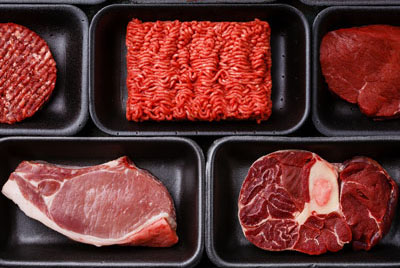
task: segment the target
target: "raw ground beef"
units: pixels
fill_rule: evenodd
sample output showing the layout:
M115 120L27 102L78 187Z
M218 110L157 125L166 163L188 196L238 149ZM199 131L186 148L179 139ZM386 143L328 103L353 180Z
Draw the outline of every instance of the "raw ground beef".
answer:
M260 121L268 119L271 113L271 73L270 28L267 22L256 20L249 22L223 22L193 21L189 22L171 21L143 22L134 19L128 24L126 37L128 74L127 81L128 97L126 109L126 116L128 120L138 121L153 120L159 121L166 120L196 120L215 121L227 119L250 119Z

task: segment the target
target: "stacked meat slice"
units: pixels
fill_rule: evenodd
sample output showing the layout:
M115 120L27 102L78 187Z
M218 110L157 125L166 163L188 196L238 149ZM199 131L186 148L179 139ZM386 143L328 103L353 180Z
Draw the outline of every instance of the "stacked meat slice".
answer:
M275 152L260 158L251 166L247 176L242 185L239 198L239 218L244 234L248 240L258 247L267 250L277 251L284 250L294 250L314 255L324 253L328 251L337 252L347 243L352 243L354 249L363 249L368 250L378 242L390 228L397 202L398 194L398 188L396 183L380 165L371 159L364 157L357 157L342 164L330 164L314 153L304 151L289 150Z

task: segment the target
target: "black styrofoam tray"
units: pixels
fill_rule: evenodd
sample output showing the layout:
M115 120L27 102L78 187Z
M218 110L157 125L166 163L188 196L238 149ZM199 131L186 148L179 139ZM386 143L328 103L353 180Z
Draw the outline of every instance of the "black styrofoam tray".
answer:
M33 116L22 121L11 125L5 124L0 124L0 135L72 135L78 132L84 125L88 117L88 99L87 95L88 79L88 20L86 16L79 8L68 5L0 5L0 23L12 22L23 25L34 31L46 41L56 62L57 68L57 76L56 85L49 99Z
M304 15L294 7L280 4L237 4L233 5L225 4L168 4L157 5L113 5L105 7L96 14L90 26L90 75L89 106L91 116L95 124L103 131L112 135L231 135L255 134L282 135L293 132L303 124L309 112L309 27ZM126 121L125 112L125 104L127 96L126 83L126 53L125 38L127 23L134 18L138 18L144 21L169 20L178 19L182 21L199 20L224 21L248 21L256 18L269 21L271 28L272 68L272 98L273 106L271 118L260 124L253 121L191 122L190 121L160 122L151 121L138 123Z
M400 5L400 1L398 0L298 0L308 5L320 6L339 5Z
M323 134L328 136L381 135L400 135L400 119L376 121L362 114L358 106L347 102L343 100L331 93L321 71L319 56L319 51L321 40L326 33L333 30L373 24L388 24L396 26L400 26L400 7L367 7L332 7L325 9L318 14L314 22L313 29L313 68L312 119L317 129Z
M51 4L77 4L90 5L99 4L106 1L107 0L0 0L0 3L19 3L38 4L46 3Z
M198 145L189 139L169 137L157 138L31 138L17 137L0 139L0 172L1 186L5 183L11 173L22 160L43 160L53 163L82 166L99 164L127 154L138 167L149 171L164 183L173 198L177 216L177 233L179 237L179 242L171 248L154 248L123 246L108 246L99 248L91 245L81 244L71 240L28 217L11 201L0 194L0 208L2 214L0 241L0 266L18 266L31 267L35 266L74 267L130 267L137 266L146 267L165 266L186 267L195 265L201 259L203 248L203 212L204 157Z
M312 256L297 252L290 251L274 252L261 250L247 241L242 232L238 218L238 197L242 183L252 163L262 156L277 150L290 149L308 150L316 153L331 163L342 162L358 155L371 157L381 164L395 180L399 185L400 173L400 157L398 153L400 149L400 138L390 137L378 137L358 138L352 137L326 138L248 137L229 137L220 139L214 142L208 153L206 173L206 252L213 263L219 266L242 267L362 267L400 267L400 215L398 206L397 212L390 231L379 244L369 251L354 251L348 246L336 253L328 253L318 256Z
M276 2L276 0L134 0L135 3L144 4L149 3L153 3L157 4L164 3L168 4L175 3L181 4L184 3L192 4L199 3L199 4L204 3L208 3L206 4L212 3L212 4L216 3L220 4L225 3L230 4L257 3L269 3Z

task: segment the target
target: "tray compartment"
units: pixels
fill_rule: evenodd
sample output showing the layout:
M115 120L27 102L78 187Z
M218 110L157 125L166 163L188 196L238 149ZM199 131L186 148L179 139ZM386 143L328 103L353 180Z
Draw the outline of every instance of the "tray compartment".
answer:
M308 116L309 106L309 28L304 15L296 9L287 5L239 4L235 5L205 4L201 5L195 4L187 5L177 4L161 5L112 5L104 8L97 13L90 26L90 114L95 124L103 131L112 135L123 135L127 136L140 135L228 135L258 134L279 135L291 133L300 127ZM125 116L127 92L126 85L126 54L125 37L127 24L133 17L145 21L168 20L178 19L182 21L200 20L223 21L249 21L256 18L269 21L271 28L272 67L272 94L273 108L271 117L261 124L251 121L192 122L188 121L168 122L161 122L149 121L137 123L128 121Z
M379 121L375 121L362 113L357 105L346 102L330 92L327 84L322 74L319 58L319 54L321 41L324 35L330 31L345 28L376 24L387 24L395 26L400 26L400 22L398 18L400 14L400 7L330 7L320 12L315 19L313 27L313 66L312 119L316 128L323 134L327 136L384 135L400 135L400 129L399 119L395 119Z
M35 32L46 41L52 53L57 65L57 78L56 85L49 99L33 116L22 121L11 125L5 124L0 124L0 135L39 135L43 136L54 135L72 135L77 133L85 124L88 118L87 82L88 68L88 49L87 45L88 33L88 20L85 14L77 7L66 5L0 5L0 23L13 22L27 27Z
M378 245L368 252L362 251L355 252L348 246L336 253L328 253L318 256L310 256L302 253L291 251L272 252L259 249L246 240L242 232L237 215L238 211L238 197L242 183L252 163L262 156L278 150L291 149L309 150L318 154L329 162L342 162L354 156L361 155L371 157L381 164L395 180L399 185L400 173L400 158L397 152L400 148L400 138L297 138L265 137L228 137L217 140L209 150L207 164L206 189L207 193L206 236L206 251L211 261L218 266L231 267L312 267L316 266L327 267L374 267L378 266L395 267L400 266L400 257L398 253L400 249L399 228L400 223L399 206L390 231Z
M115 246L97 247L76 242L50 229L37 221L27 217L13 202L2 195L0 197L0 208L4 215L1 225L3 231L0 236L0 266L19 266L30 267L55 266L98 267L111 266L115 267L138 266L144 267L167 266L186 267L195 265L201 259L203 248L203 200L202 196L204 165L204 157L198 146L191 140L180 138L132 138L128 139L114 138L7 138L0 141L1 166L0 170L1 186L5 183L11 173L22 160L43 160L53 163L82 166L99 164L126 155L130 157L138 167L148 170L162 181L169 191L174 201L177 214L177 231L180 241L171 248L153 248L122 246Z

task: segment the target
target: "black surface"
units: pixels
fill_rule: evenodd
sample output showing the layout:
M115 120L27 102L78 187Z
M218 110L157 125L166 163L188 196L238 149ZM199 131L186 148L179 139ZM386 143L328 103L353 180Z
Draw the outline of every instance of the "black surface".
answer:
M87 95L88 69L88 20L85 14L77 7L65 5L0 5L0 23L12 22L23 25L34 31L46 41L57 64L57 79L55 88L47 102L43 104L42 108L31 117L12 125L0 124L0 135L71 135L75 134L83 127L87 120L88 116L88 99Z
M196 4L184 5L171 4L167 5L114 5L104 8L93 18L90 28L90 103L90 111L92 119L101 130L112 135L234 135L253 134L282 135L291 133L300 127L307 117L309 109L309 28L306 18L296 9L287 5L262 5L258 4L248 5L200 5ZM156 122L152 121L136 123L127 121L125 115L125 104L127 96L126 83L126 56L125 37L127 24L133 18L138 18L144 21L169 20L178 19L182 21L199 20L224 21L248 21L257 18L269 21L272 30L271 37L272 59L272 98L273 108L271 117L261 124L251 121L192 122L188 121L172 122Z
M313 67L312 118L317 129L323 134L328 136L377 135L400 135L400 124L399 119L376 121L362 114L358 106L345 101L330 92L321 71L319 59L319 51L320 43L324 35L330 31L345 28L375 24L387 24L396 26L400 26L400 7L330 7L319 13L315 20L313 27Z
M39 266L76 266L83 267L112 266L116 267L135 266L168 266L183 267L195 265L202 258L203 246L203 212L204 157L199 147L189 139L167 137L165 138L8 138L0 140L0 176L2 186L10 174L22 160L42 160L59 164L82 166L99 164L126 155L130 157L138 167L149 171L164 183L173 198L177 215L177 233L180 239L177 245L169 248L155 248L120 246L97 247L75 242L28 217L11 201L2 195L0 197L0 208L3 214L1 224L2 231L0 235L0 267L15 265L28 267Z
M228 137L216 141L208 153L206 183L206 250L210 259L219 266L244 267L313 267L317 266L342 267L400 267L400 230L399 207L390 231L378 245L368 252L362 251L354 251L347 245L342 251L335 253L328 253L318 256L311 256L301 253L291 251L275 252L261 250L247 241L242 232L237 216L238 210L237 206L239 193L243 181L252 163L262 156L277 150L290 149L300 149L315 152L331 163L342 162L358 155L371 157L381 164L395 180L399 185L400 171L400 157L397 153L400 149L400 139L392 137L368 138L296 138L274 137Z
M11 201L7 200L7 203L4 197L0 199L0 206L5 206L8 208L5 212L3 209L3 231L1 236L0 234L0 258L6 254L5 250L7 249L11 251L11 256L16 257L16 254L24 254L24 250L27 250L30 245L34 245L35 247L34 252L38 254L34 258L43 260L46 257L50 255L55 255L49 259L52 261L56 256L60 256L58 249L62 248L63 257L71 261L64 265L78 267L82 265L82 254L90 255L92 259L96 256L102 257L103 259L92 262L89 266L111 266L106 262L115 262L114 266L130 266L132 265L122 264L122 262L131 252L135 252L137 249L131 247L125 248L126 247L95 248L77 243L64 238L60 244L54 243L49 246L38 244L36 240L26 241L25 248L18 247L11 248L7 248L8 238L7 232L9 232L13 226L11 224L15 222L15 218L8 219L9 215L21 214ZM393 262L388 261L387 254L397 255L399 251L396 245L396 247L389 248L392 252L384 252L378 247L379 251L372 250L371 252L361 252L356 255L351 251L342 252L335 254L330 254L317 257L313 257L297 253L289 252L283 253L275 253L267 252L259 253L264 260L259 266L268 266L272 267L285 265L290 267L305 266L305 262L297 262L300 260L306 260L308 267L326 266L345 267L348 261L356 261L360 258L365 258L365 263L373 259L380 259L381 263L372 262L371 264L358 265L365 267L371 266L378 267L386 266L393 264L392 266L399 266L395 257ZM282 4L287 4L295 7L301 11L305 16L309 24L312 25L315 15L325 7L316 5L312 6L303 4L301 1L295 0L280 0L274 2ZM107 1L94 5L78 5L79 8L83 10L89 19L89 23L95 14L102 8L108 5L118 3L123 3L128 4L136 2L143 2L146 0L140 0L136 1L132 0L105 0ZM300 127L289 135L292 136L300 136L304 137L309 136L320 136L321 134L316 130L310 116L308 117ZM106 137L111 135L99 130L92 121L89 119L85 125L75 136L88 136L93 137L97 136ZM191 136L200 146L205 153L216 139L223 137L221 136ZM52 231L47 229L47 227L42 226L38 229L31 229L29 232L29 237L33 238L35 235L46 234L56 235L59 239L64 237ZM215 266L208 257L204 250L200 263L198 263L197 267L210 267ZM389 143L394 145L392 146L386 145L382 148L389 152L392 156L400 143L396 138L395 141ZM3 155L3 165L9 165L8 162L15 164L16 158L14 155L18 152L13 152L9 161L6 156ZM250 255L246 257L246 262L241 265L235 265L245 267L250 265L248 264L259 260L257 259L253 259L254 255ZM227 209L221 208L223 215L229 215L233 218L235 216L230 214L232 208L231 203L227 204ZM221 254L225 257L234 258L238 258L243 256L243 254L234 255L239 251L234 251L232 256L226 256L233 252L226 251ZM7 172L11 172L11 166L9 166L7 170L0 170L0 174L4 174L2 176L3 184L9 175ZM221 223L226 224L227 230L231 230L233 225L238 223L236 221L229 222L229 218ZM226 186L220 185L224 190L219 189L220 191L226 191L229 198L230 194L232 193L228 192L232 189L232 185L228 183ZM236 234L232 234L232 238L226 240L227 247L226 248L231 247L233 239L237 239ZM200 0L183 0L179 2L190 4L192 3L205 3ZM190 14L186 14L182 11L181 16L188 16L195 17L197 14L197 8ZM17 147L22 152L26 152L27 155L37 153L35 152L30 152L28 148ZM326 148L334 153L336 149L336 146L326 147L321 144L321 150ZM224 238L228 236L227 231L222 230L221 236L216 235L216 238ZM56 266L54 262L41 261L41 266L47 266L52 264ZM297 19L295 22L291 21L282 21L283 25L298 24ZM153 154L156 158L159 150L158 148L152 148L153 151L148 153ZM277 143L286 138L264 138L267 139L274 139ZM63 163L62 155L61 151L59 155L59 160ZM298 90L298 86L294 83L293 90ZM90 161L90 156L84 161L92 162L97 160ZM240 168L243 173L246 167L241 166ZM399 219L397 217L396 220L395 225L398 226ZM180 150L180 147L175 147L171 150ZM399 177L399 173L390 175ZM219 240L219 245L225 243L221 240ZM34 263L25 263L27 267ZM221 3L221 0L215 0L216 3ZM253 150L255 146L250 146L249 149ZM224 4L230 0L222 0ZM341 150L345 150L345 146L341 146ZM245 148L241 148L242 152L246 152ZM274 263L276 264L271 264L274 260L280 260ZM378 151L384 156L383 150ZM367 143L365 142L360 145L361 147ZM289 43L293 41L292 39L288 39ZM90 153L86 152L84 158ZM67 250L69 248L74 248L71 251ZM125 33L119 33L120 37ZM161 131L159 135L165 135ZM234 2L239 3L239 1L232 0ZM249 159L248 161L249 166L251 161ZM8 211L15 211L12 214ZM120 261L121 256L125 257ZM385 240L385 244L390 243ZM5 266L3 262L0 266ZM159 16L161 15L154 14L154 16ZM145 159L142 163L146 164ZM385 245L384 250L388 249ZM160 0L159 2L164 2L166 1ZM314 0L320 2L323 0ZM392 139L390 137L383 139ZM265 153L258 150L259 153ZM224 172L230 172L228 169ZM16 233L14 228L14 237ZM75 146L70 149L74 150ZM131 157L135 160L134 155ZM240 160L240 155L233 157L239 157ZM375 2L383 2L378 0ZM36 16L32 16L32 18L36 18ZM59 147L55 147L56 151ZM70 163L74 163L72 159ZM63 247L63 245L67 245L67 247ZM75 258L75 253L78 256ZM239 246L238 250L242 248ZM142 251L145 249L138 249ZM264 146L260 149L263 150ZM331 261L330 264L327 260ZM249 0L248 2L254 2ZM136 153L132 151L132 154ZM227 180L222 180L223 182ZM237 200L232 201L237 202Z

